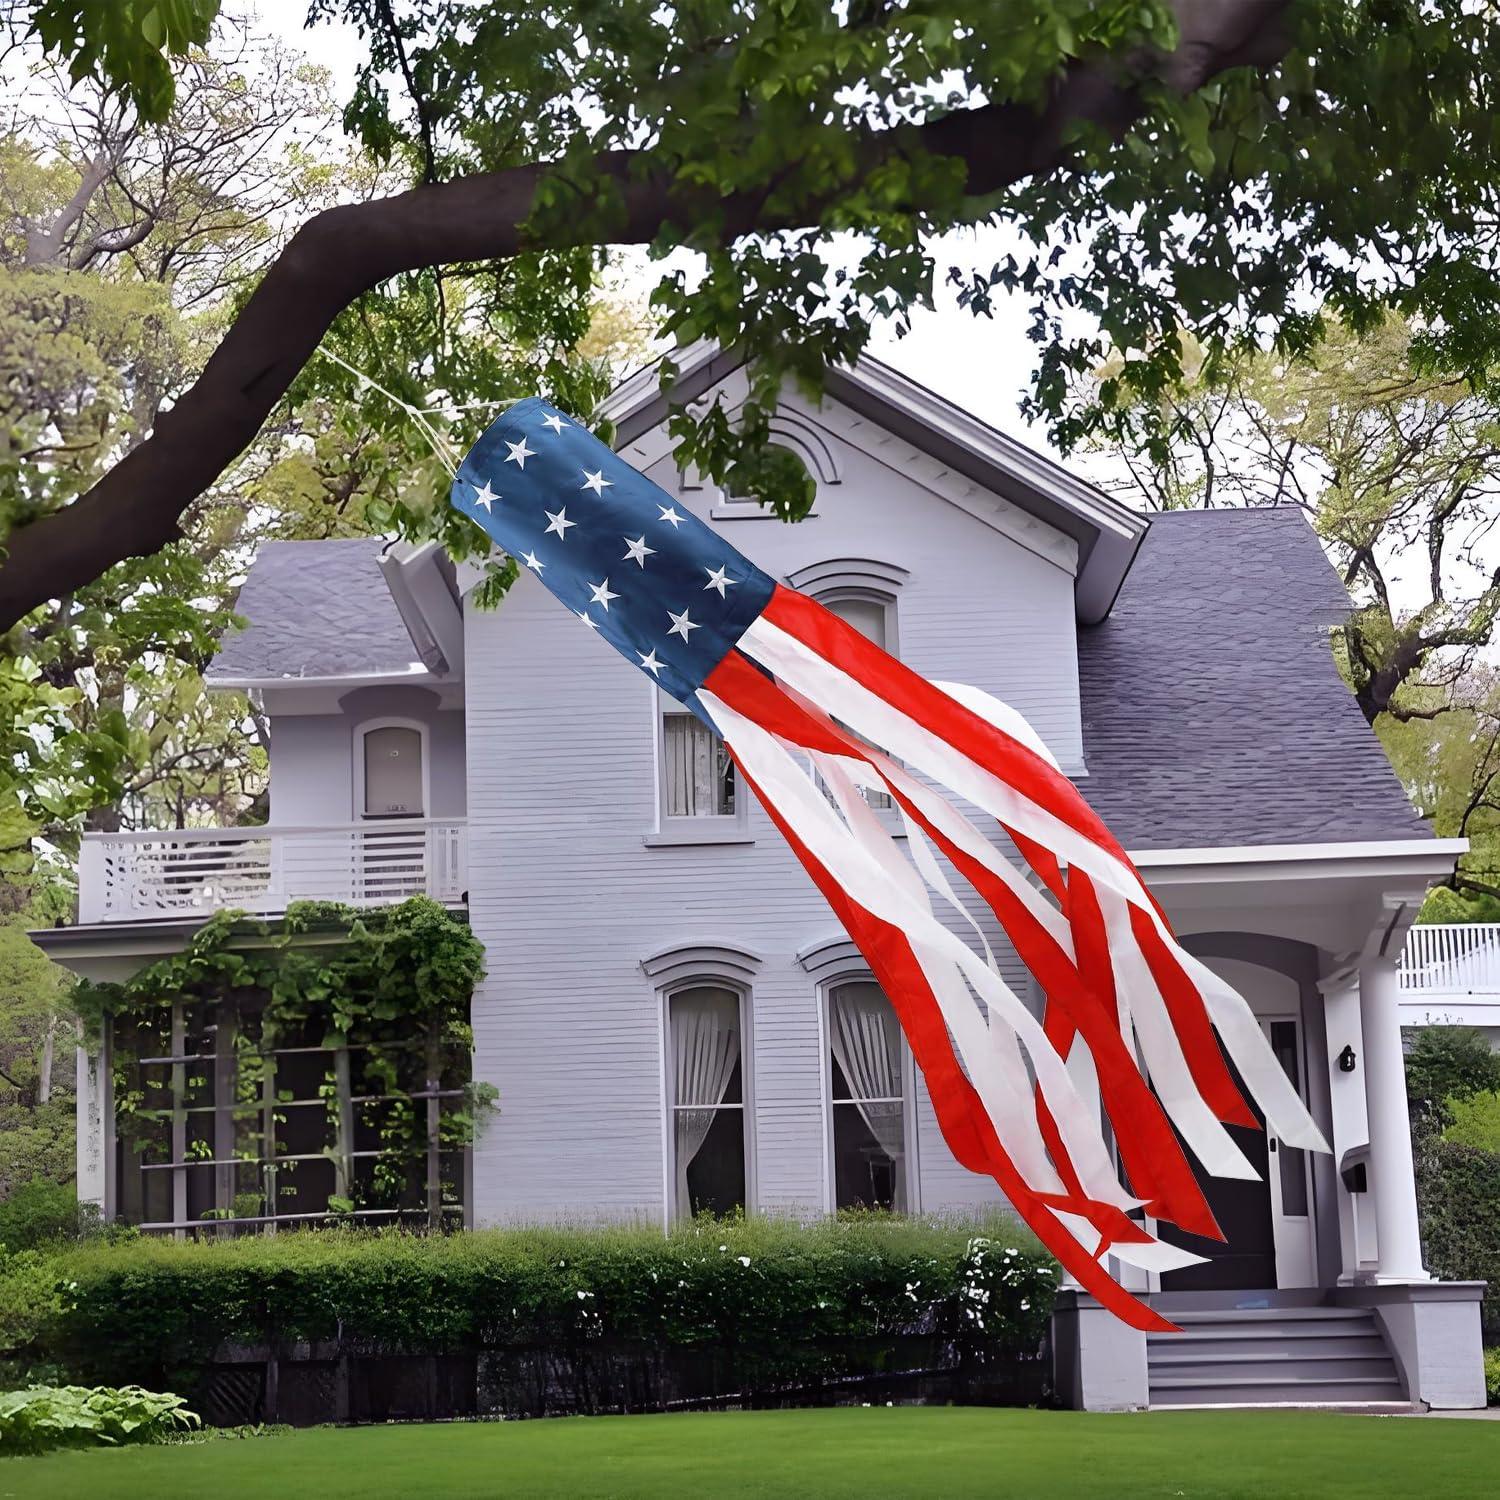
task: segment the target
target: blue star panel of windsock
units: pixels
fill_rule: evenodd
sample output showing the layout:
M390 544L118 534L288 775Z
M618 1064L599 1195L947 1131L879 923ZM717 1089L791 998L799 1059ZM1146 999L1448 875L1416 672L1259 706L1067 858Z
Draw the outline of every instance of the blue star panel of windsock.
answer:
M695 692L766 605L776 584L692 513L676 509L674 498L623 460L585 428L538 397L510 406L470 449L452 486L450 500L590 627L683 703L696 709Z

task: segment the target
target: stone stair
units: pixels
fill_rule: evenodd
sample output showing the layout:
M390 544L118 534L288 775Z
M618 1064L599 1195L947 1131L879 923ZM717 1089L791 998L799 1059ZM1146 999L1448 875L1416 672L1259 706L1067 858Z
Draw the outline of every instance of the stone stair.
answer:
M1372 1313L1364 1308L1297 1306L1158 1309L1180 1326L1181 1333L1147 1335L1149 1402L1152 1409L1193 1406L1330 1405L1410 1409L1397 1367Z

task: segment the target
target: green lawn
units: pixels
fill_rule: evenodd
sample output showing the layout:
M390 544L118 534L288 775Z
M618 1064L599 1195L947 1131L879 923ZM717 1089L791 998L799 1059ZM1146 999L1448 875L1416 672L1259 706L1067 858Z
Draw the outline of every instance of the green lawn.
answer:
M174 1447L82 1452L0 1461L0 1500L117 1500L171 1496L338 1500L342 1497L638 1497L642 1500L717 1500L721 1497L940 1497L945 1500L1000 1496L1122 1497L1404 1497L1494 1497L1500 1480L1500 1424L1296 1413L1197 1413L1106 1416L1007 1410L883 1407L739 1414L704 1414L309 1430L281 1436Z

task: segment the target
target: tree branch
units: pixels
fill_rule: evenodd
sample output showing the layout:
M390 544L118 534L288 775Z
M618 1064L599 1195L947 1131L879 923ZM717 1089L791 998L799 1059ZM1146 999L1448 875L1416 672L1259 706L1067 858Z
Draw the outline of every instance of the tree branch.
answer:
M360 294L401 273L458 262L504 259L524 250L560 249L598 241L597 227L584 215L560 222L543 243L527 242L521 233L549 164L535 164L421 187L389 198L330 209L304 224L275 261L192 387L157 418L153 432L72 505L14 530L0 572L0 633L46 601L83 586L126 557L148 556L179 537L182 513L245 448L308 360L337 314ZM1148 70L1167 86L1187 94L1231 66L1275 64L1291 43L1283 22L1289 0L1178 0L1179 46L1166 58L1080 61L1062 75L1041 112L1011 102L955 112L921 126L867 132L858 145L856 179L897 153L926 152L965 163L967 192L976 198L1056 167L1066 158L1065 135L1081 119L1119 136L1141 112L1135 79ZM647 244L668 227L689 227L716 215L726 237L814 224L846 184L772 215L766 212L764 191L719 197L679 186L670 167L652 165L649 153L615 151L596 157L595 167L620 206L607 238L619 244Z

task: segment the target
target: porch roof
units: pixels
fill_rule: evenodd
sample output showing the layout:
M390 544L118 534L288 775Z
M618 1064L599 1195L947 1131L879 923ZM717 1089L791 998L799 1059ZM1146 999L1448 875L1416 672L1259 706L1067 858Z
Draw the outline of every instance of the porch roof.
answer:
M1333 661L1328 630L1349 613L1348 596L1311 528L1296 509L1173 511L1155 517L1109 618L1079 631L1079 660L1086 776L1079 787L1127 848L1140 850L1424 838L1431 832L1413 808Z
M269 542L261 545L235 606L247 623L243 630L226 631L206 679L221 687L307 680L427 675L379 565L387 542L380 538Z

